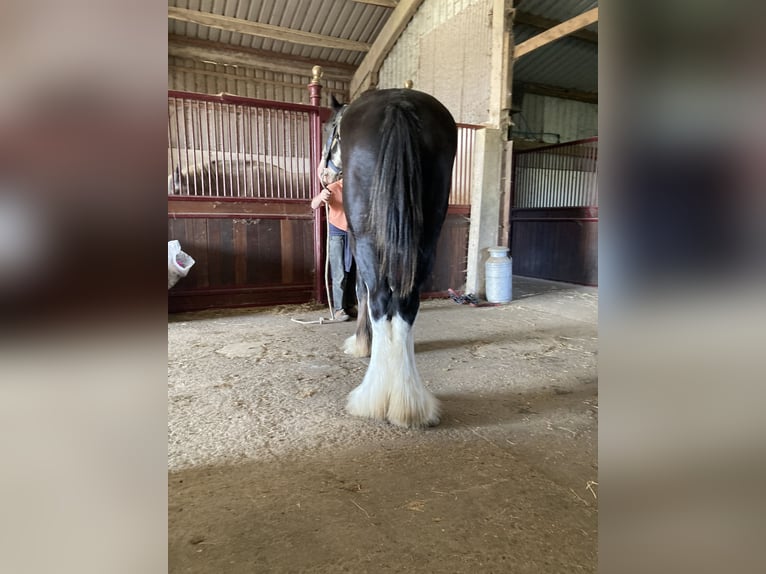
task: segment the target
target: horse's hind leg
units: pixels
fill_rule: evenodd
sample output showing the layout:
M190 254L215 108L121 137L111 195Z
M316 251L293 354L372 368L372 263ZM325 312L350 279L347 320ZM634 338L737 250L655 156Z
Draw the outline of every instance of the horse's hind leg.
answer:
M348 338L344 343L344 352L353 356L360 357L370 357L372 333L370 323L368 308L368 294L367 289L361 277L361 273L357 269L356 290L358 305L358 315L357 320L356 333Z
M412 327L418 306L417 296L413 296L413 300L405 308L397 310L389 321L385 314L374 308L380 301L370 301L372 312L372 343L370 363L362 383L349 394L346 410L352 415L388 421L401 427L417 427L432 426L439 423L439 402L424 386L416 368ZM390 300L383 306L388 307Z

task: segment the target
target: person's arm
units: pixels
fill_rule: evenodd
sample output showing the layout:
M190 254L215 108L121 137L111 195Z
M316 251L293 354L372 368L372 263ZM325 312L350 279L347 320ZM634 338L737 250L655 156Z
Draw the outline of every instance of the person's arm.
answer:
M320 207L321 203L326 203L329 199L331 194L329 190L325 189L321 189L323 190L313 198L311 202L311 206L314 210Z

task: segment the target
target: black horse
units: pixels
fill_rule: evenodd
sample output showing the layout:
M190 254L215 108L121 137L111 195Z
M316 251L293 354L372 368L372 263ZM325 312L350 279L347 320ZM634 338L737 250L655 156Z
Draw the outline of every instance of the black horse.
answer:
M371 357L364 381L348 396L347 411L353 415L383 420L405 427L431 426L439 423L439 402L423 385L415 365L412 328L420 306L420 289L432 270L437 242L446 215L457 142L457 127L449 111L435 97L410 89L388 89L367 92L349 106L342 106L333 99L334 115L328 123L324 157L331 156L336 138L340 141L339 157L330 158L343 169L343 194L353 253L357 266L357 292L359 310L356 334L346 341L345 350L351 355Z

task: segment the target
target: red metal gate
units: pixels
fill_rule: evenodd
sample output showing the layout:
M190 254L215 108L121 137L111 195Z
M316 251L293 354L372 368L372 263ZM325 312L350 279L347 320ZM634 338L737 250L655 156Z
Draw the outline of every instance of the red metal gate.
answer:
M314 174L321 146L321 122L319 106L256 100L228 95L215 96L171 91L168 95L168 239L178 239L182 246L196 261L193 271L169 292L169 311L205 308L306 302L319 296L316 270L321 261L322 246L316 242L320 225L308 202L318 191L318 182Z

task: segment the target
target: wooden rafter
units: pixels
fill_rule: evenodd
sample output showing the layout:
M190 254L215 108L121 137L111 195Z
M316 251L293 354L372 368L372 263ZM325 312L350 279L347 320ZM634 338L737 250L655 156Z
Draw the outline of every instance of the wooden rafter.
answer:
M405 28L424 0L400 0L392 12L353 77L350 86L350 95L352 99L372 85L376 85L378 72L389 52Z
M556 20L535 15L528 12L517 10L514 17L514 23L540 29L541 30L547 30L556 26L563 22ZM572 37L578 38L593 43L598 43L598 33L587 30L579 30L568 34Z
M395 8L398 3L398 0L353 0L354 2L361 3L369 4L386 7L391 8Z
M514 85L514 93L520 94L523 93L531 93L541 95L573 100L594 104L598 104L598 93L574 89L564 88L542 84L535 83L523 82Z
M265 37L270 39L326 48L366 52L372 47L365 43L318 34L236 18L188 9L173 7L168 7L168 18L215 28L231 32Z
M528 53L585 27L598 21L598 6L586 12L559 24L515 46L514 51L514 59L517 59Z
M322 66L324 76L329 79L349 82L355 70L354 66L303 58L295 56L283 57L271 52L240 47L235 49L226 47L222 44L200 40L186 38L181 36L170 35L168 41L168 55L195 60L227 65L232 65L310 77L312 67L317 64Z

